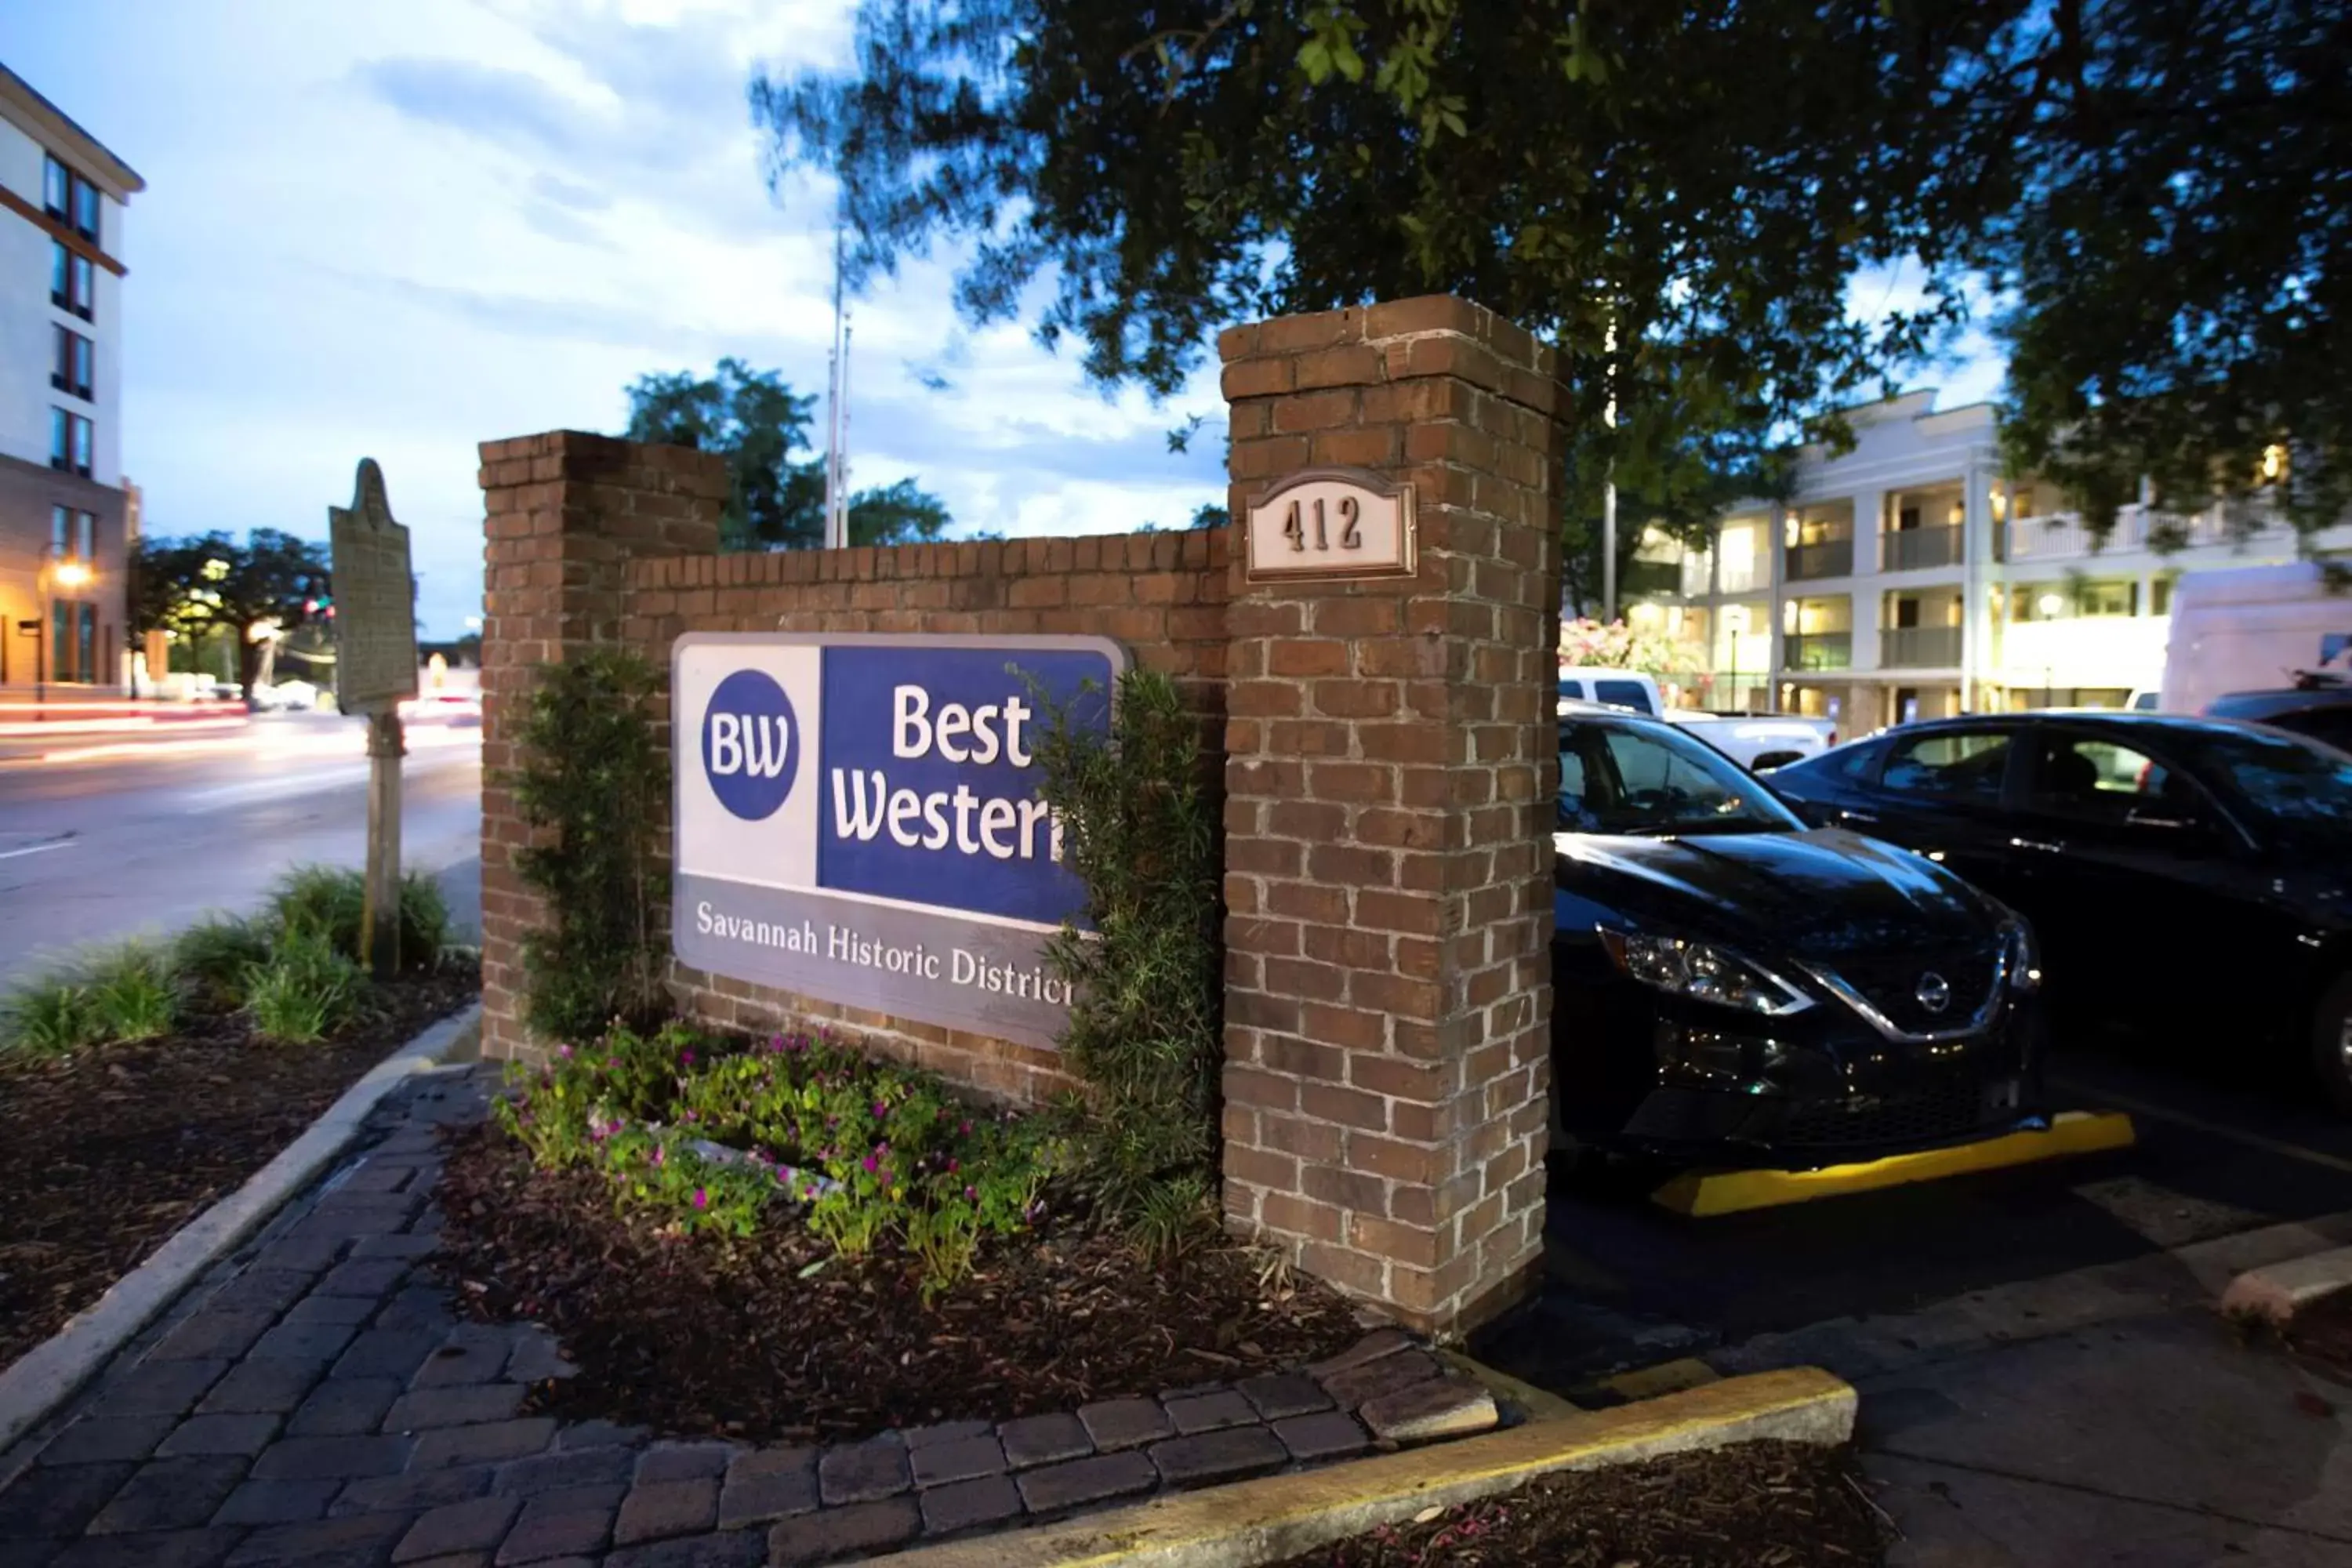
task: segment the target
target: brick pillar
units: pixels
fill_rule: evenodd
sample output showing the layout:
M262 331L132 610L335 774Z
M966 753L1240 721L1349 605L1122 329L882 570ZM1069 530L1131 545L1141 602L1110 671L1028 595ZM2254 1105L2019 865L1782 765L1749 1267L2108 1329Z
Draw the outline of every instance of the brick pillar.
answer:
M484 1056L499 1059L530 1054L533 1047L521 1025L520 939L544 914L540 901L519 879L511 857L529 837L502 775L519 762L512 738L536 668L621 636L625 568L631 556L714 553L729 482L723 460L715 454L560 431L480 444L480 480L486 505L485 596L481 657L483 705L482 852ZM646 650L659 660L667 648Z
M1559 582L1558 386L1551 353L1527 332L1462 300L1429 298L1264 322L1223 334L1234 521L1266 485L1305 466L1352 465L1416 487L1421 546L1416 575L1360 583L1248 583L1242 541L1233 550L1227 733L1225 1206L1230 1226L1285 1246L1305 1268L1423 1330L1458 1334L1513 1302L1540 1254L1549 1084L1551 796L1557 770L1553 690Z

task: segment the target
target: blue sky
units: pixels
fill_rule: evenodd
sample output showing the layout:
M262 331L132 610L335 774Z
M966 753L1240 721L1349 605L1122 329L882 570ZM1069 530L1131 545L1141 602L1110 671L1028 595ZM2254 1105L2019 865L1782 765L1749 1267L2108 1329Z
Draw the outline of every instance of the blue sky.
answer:
M753 68L828 64L846 56L850 0L15 0L0 6L0 58L147 178L126 223L124 463L158 534L271 525L323 538L329 505L346 503L360 457L383 463L395 515L412 528L425 632L454 637L479 606L478 441L562 427L617 431L625 421L625 385L646 370L707 369L723 353L777 369L801 392L823 392L830 321L829 195L806 183L770 195L744 93ZM947 500L961 526L1027 535L1181 524L1201 501L1223 498L1222 444L1212 436L1172 456L1162 433L1194 412L1223 421L1213 374L1158 409L1138 394L1106 399L1016 324L973 333L954 319L945 265L911 268L854 308L853 483L864 487L913 475ZM1985 395L1999 373L1983 361L1940 378L1949 403Z

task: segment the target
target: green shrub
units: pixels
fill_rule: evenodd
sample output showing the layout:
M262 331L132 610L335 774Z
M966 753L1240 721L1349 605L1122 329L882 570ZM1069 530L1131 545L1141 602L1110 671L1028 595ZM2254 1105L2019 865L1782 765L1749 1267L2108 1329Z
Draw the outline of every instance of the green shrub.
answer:
M355 959L361 959L360 942L364 907L364 879L360 871L320 865L307 865L292 868L280 879L270 897L268 919L274 942L291 931L317 932L336 949Z
M78 970L67 969L16 984L0 1001L0 1044L11 1050L46 1056L63 1055L102 1040L103 1035L89 989Z
M665 687L662 674L638 654L606 646L541 669L518 731L522 764L509 779L523 820L551 837L518 852L515 864L523 882L543 896L554 923L530 931L522 942L526 1024L543 1037L577 1042L596 1038L614 1021L649 1025L667 1005L662 977L668 952L664 910L667 889L654 861L655 837L670 811L670 776L651 718L651 705Z
M323 934L336 949L364 966L370 960L362 946L365 902L365 874L356 869L313 865L295 868L281 879L271 897L268 922L274 931L309 931ZM451 932L448 909L436 879L424 872L411 870L402 879L399 904L401 968L404 971L428 971L436 966Z
M181 932L173 944L172 964L178 975L215 1005L231 1008L244 1005L243 978L248 968L267 962L269 954L271 928L253 920L214 915Z
M401 960L404 970L419 971L436 968L452 933L448 906L436 878L419 870L404 874L400 891Z
M1216 808L1204 790L1199 719L1187 710L1172 679L1155 672L1133 670L1122 676L1108 731L1078 721L1086 701L1061 704L1036 691L1047 730L1034 749L1044 797L1062 827L1062 860L1086 886L1088 932L1068 924L1050 941L1047 961L1072 986L1075 998L1061 1042L1066 1060L1087 1091L1070 1110L1081 1151L1076 1179L1142 1247L1161 1254L1176 1247L1192 1222L1213 1223L1218 1154L1218 1074L1222 1058L1222 858Z
M170 1033L176 1022L182 990L168 952L135 941L100 954L89 963L84 973L89 1007L98 1029L105 1039L125 1042L153 1038Z
M1018 1233L1034 1222L1045 1184L1065 1163L1064 1146L1045 1123L978 1110L960 1100L934 1078L796 1035L735 1050L675 1024L651 1035L616 1028L596 1047L562 1047L556 1061L534 1074L517 1068L511 1080L520 1092L499 1105L500 1120L544 1167L586 1164L604 1172L623 1206L653 1208L687 1229L749 1234L768 1203L780 1196L806 1205L809 1226L841 1253L856 1256L897 1240L917 1262L927 1300L970 1272L984 1238ZM746 1152L740 1161L711 1158L693 1147L702 1141Z
M242 978L247 1007L257 1030L266 1037L291 1044L316 1043L356 1017L365 995L367 980L359 964L319 931L295 925L280 934L267 963L250 965Z

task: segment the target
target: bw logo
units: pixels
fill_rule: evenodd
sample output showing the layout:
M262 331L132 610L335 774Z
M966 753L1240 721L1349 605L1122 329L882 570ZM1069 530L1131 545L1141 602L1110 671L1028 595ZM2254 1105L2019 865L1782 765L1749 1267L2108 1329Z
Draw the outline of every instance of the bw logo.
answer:
M744 820L760 821L772 815L788 797L798 773L800 741L798 722L791 702L779 684L764 671L745 669L724 678L710 697L701 729L701 763L711 789L729 812Z

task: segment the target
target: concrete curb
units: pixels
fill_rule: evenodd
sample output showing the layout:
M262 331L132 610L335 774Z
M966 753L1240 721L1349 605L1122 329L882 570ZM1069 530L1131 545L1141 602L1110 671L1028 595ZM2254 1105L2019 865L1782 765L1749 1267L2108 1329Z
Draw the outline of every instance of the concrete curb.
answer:
M1613 1409L1560 1416L1482 1436L1297 1474L1281 1475L1166 1498L1055 1525L919 1549L873 1560L894 1568L1086 1568L1114 1563L1151 1568L1255 1568L1439 1507L1506 1491L1538 1477L1765 1438L1837 1445L1852 1436L1857 1400L1853 1387L1818 1369L1804 1367L1732 1379Z
M2258 1317L2283 1330L2290 1325L2297 1310L2319 1298L2352 1286L2352 1247L2341 1247L2249 1270L2233 1278L2223 1293L2220 1307L2224 1315Z
M207 1268L247 1238L342 1152L381 1100L405 1078L436 1067L481 1026L479 1002L426 1029L364 1075L292 1142L239 1188L177 1231L152 1255L54 1335L0 1373L0 1454L84 1386L107 1363Z

